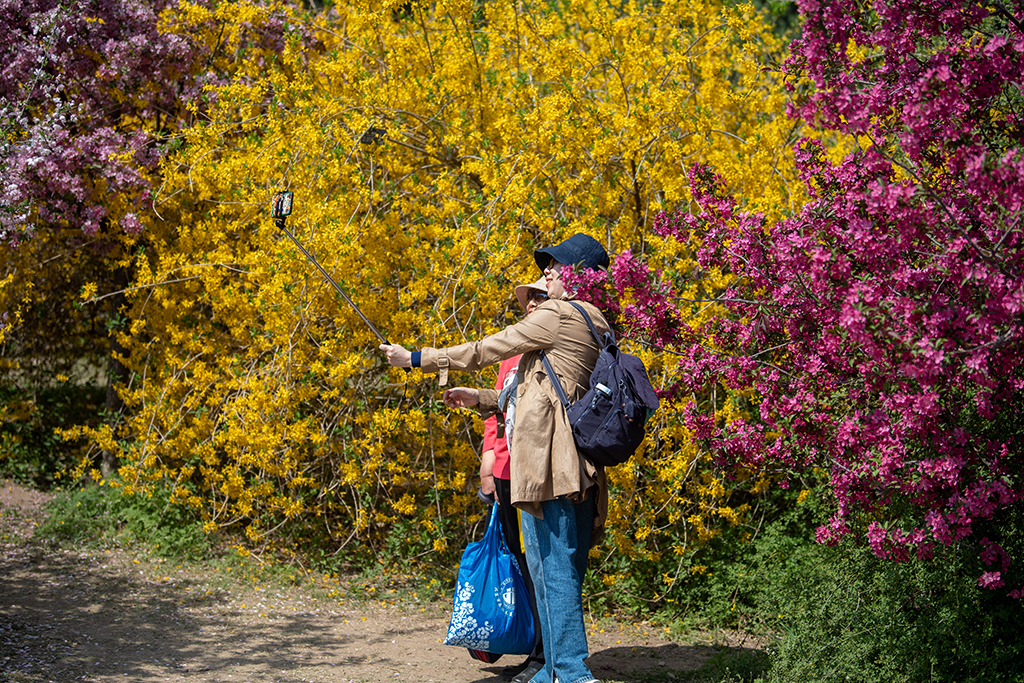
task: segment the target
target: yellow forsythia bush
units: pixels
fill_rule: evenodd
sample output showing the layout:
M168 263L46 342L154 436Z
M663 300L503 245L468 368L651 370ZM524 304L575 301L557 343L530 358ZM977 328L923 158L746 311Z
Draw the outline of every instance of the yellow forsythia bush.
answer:
M390 341L413 347L457 344L497 330L520 316L511 288L539 276L531 252L580 231L594 236L613 253L629 248L657 267L693 273L695 290L718 291L726 273L698 272L687 248L654 238L650 227L658 211L689 207L686 171L693 162L710 163L748 204L774 218L802 202L793 180L793 123L785 118L782 83L765 65L784 49L754 9L701 0L615 7L587 0L564 2L478 3L443 0L433 5L357 2L307 16L280 8L297 31L314 31L320 43L312 50L288 44L271 67L244 69L231 85L209 88L206 112L184 136L181 150L167 165L131 291L131 328L122 336L135 377L122 393L132 410L117 428L90 434L97 445L119 451L125 488L172 485L176 501L199 512L209 528L243 528L252 545L289 541L349 559L397 557L452 566L483 509L475 496L481 422L472 412L450 412L442 406L436 377L386 368L372 333L274 224L268 211L275 191L292 190L296 200L288 226ZM745 509L729 507L729 489L706 467L677 416L680 404L666 400L642 455L611 472L614 500L603 552L678 566L723 524L742 523ZM645 358L656 386L674 369L672 355L633 340L625 348ZM183 32L208 19L185 1L167 25ZM496 375L489 369L473 376L454 374L451 383L491 386ZM693 313L693 325L717 311L708 305Z

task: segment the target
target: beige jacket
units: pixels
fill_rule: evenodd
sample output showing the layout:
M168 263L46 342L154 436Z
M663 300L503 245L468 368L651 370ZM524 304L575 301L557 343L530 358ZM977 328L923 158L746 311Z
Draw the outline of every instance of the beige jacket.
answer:
M565 412L544 369L539 351L544 349L570 400L575 402L589 387L589 379L600 350L582 315L566 301L548 300L524 320L481 340L442 349L425 348L421 350L420 368L428 372L441 372L441 382L445 383L447 370L475 370L519 354L524 354L519 364L515 427L510 446L511 472L511 501L517 507L542 519L541 502L564 496L576 500L584 499L597 486L598 510L594 528L602 529L607 513L607 488L604 470L578 455ZM496 413L498 391L480 388L480 411L485 417ZM590 304L581 302L601 336L610 329L599 309Z

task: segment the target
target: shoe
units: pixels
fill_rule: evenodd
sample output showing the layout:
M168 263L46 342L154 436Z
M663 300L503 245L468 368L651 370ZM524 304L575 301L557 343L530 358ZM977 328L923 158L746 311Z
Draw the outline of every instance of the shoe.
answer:
M513 678L523 672L528 667L531 662L532 661L528 658L518 665L505 667L501 672L501 676L507 681L512 681Z
M511 683L528 683L543 667L542 665L535 661L530 660L527 664L526 668L511 679Z

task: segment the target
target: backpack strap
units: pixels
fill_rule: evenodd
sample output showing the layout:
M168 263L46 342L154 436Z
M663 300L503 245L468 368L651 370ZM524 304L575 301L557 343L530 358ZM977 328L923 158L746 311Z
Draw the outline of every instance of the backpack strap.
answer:
M567 410L570 405L564 389L548 359L544 350L541 350L540 355L543 365L550 381L554 387L560 401Z
M568 303L581 313L591 332L597 342L599 347L603 345L600 337L590 317L583 307L574 301L569 301ZM613 331L609 330L609 334L611 335L612 343L615 343L615 336Z

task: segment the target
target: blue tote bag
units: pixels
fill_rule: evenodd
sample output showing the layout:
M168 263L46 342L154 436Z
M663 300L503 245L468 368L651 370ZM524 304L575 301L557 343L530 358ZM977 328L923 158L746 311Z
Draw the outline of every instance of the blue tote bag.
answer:
M535 632L527 589L516 559L506 548L498 522L497 506L493 506L489 524L483 538L467 546L461 559L453 604L452 616L444 644L464 647L482 654L528 654L534 646Z

